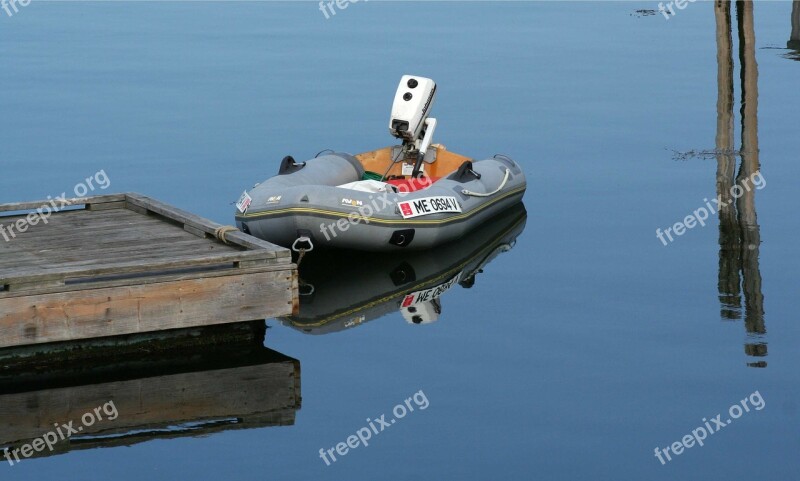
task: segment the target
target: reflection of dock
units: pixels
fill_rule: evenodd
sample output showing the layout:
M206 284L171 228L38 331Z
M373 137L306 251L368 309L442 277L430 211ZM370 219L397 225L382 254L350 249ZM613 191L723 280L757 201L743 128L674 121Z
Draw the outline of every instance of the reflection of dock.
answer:
M289 251L234 230L224 229L220 225L149 198L135 194L117 194L97 197L0 205L0 320L0 347L64 341L206 325L222 322L236 322L291 314L296 303L296 274Z
M751 338L745 345L745 351L749 356L762 357L767 355L767 345L761 339L766 332L759 262L760 234L755 205L755 189L739 187L741 195L736 199L731 192L760 173L758 138L758 68L755 55L755 36L753 24L753 3L749 1L736 1L739 48L741 95L741 163L737 174L734 151L733 72L731 1L717 0L715 4L718 74L717 123L716 147L717 151L717 194L721 200L719 212L719 272L718 285L722 319L744 319L746 330ZM767 366L763 360L748 364L755 367ZM742 294L744 298L744 311L742 307Z
M300 408L300 366L298 361L263 347L264 321L175 332L152 341L128 344L128 354L110 363L104 356L111 352L118 357L121 346L113 343L99 348L104 354L93 360L64 362L57 352L36 356L25 353L0 374L0 448L24 445L53 429L54 423L80 422L81 416L112 400L119 414L114 420L105 419L66 440L56 443L53 453L45 449L38 456L57 454L73 450L126 445L157 439L202 435L233 429L241 429L294 424L296 410ZM80 347L65 357L85 356L86 349ZM198 340L210 338L223 344L198 345ZM10 357L6 349L1 355ZM150 351L143 359L143 351Z

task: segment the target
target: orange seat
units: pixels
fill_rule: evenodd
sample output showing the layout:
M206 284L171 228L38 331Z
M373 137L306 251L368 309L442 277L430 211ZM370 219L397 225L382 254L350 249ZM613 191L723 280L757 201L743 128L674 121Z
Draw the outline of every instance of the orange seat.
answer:
M418 178L407 178L386 180L386 182L397 187L401 192L412 192L424 189L431 186L434 182L438 181L441 177L422 177Z

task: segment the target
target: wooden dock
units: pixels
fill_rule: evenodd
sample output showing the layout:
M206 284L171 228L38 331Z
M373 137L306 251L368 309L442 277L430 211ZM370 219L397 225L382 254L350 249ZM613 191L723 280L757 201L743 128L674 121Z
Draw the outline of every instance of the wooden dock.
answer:
M297 313L298 279L290 251L238 231L220 232L221 225L139 194L127 193L68 200L57 212L47 213L59 203L48 201L0 204L0 298L0 348L6 347L120 335L262 319Z

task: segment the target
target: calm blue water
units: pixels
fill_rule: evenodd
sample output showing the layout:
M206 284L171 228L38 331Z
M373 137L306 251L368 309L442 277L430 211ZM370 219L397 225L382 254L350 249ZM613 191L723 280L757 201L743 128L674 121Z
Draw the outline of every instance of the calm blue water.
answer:
M34 1L10 18L0 11L0 202L31 200L62 193L102 168L112 182L107 192L138 191L223 223L232 223L233 203L243 189L273 174L284 154L306 159L325 147L358 153L392 143L386 126L396 83L405 72L428 76L439 82L437 139L452 150L480 158L502 151L520 161L528 175L527 225L513 249L486 265L471 290L456 286L442 296L439 321L423 326L409 325L398 311L346 331L314 337L270 319L265 345L301 361L303 403L294 425L147 442L128 447L79 451L0 467L3 479L566 479L794 479L800 466L799 353L800 329L793 300L798 296L796 237L800 232L796 186L800 175L798 121L800 66L785 48L791 32L790 2L758 2L754 7L758 92L757 131L764 188L754 192L760 239L757 249L723 247L723 265L735 265L724 281L738 285L743 272L746 287L720 301L720 223L716 216L665 246L654 236L716 197L717 157L674 158L674 153L715 149L718 125L718 72L713 3L694 2L667 22L660 14L639 17L635 9L657 9L657 2L356 3L326 21L316 2L208 3L57 3ZM430 403L328 467L318 456L421 389ZM762 411L751 411L663 466L654 455L655 447L666 447L757 390L766 402ZM735 12L733 8L733 148L741 149L740 66Z

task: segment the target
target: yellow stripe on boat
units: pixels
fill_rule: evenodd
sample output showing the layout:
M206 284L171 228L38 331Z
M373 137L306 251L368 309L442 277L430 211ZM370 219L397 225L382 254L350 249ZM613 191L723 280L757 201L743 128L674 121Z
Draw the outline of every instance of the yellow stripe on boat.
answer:
M355 212L346 213L322 209L297 207L292 207L270 211L236 215L236 220L244 220L278 215L303 213L324 215L334 217L358 219L367 223L384 224L425 224L434 225L447 223L465 219L496 203L526 190L525 185L507 193L481 205L475 209L467 212L442 219L430 219L426 220L408 219L384 219L372 217L366 217L359 215L354 216Z

